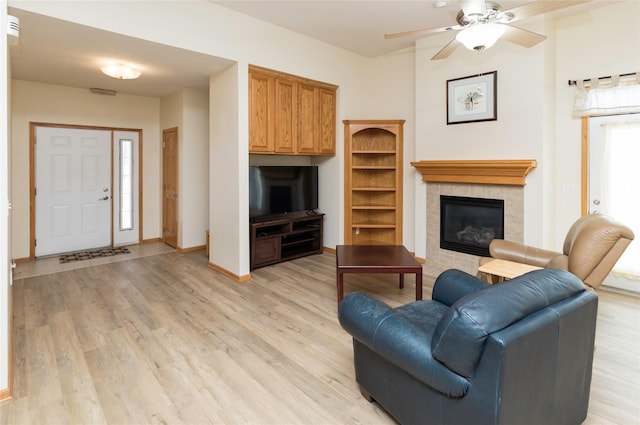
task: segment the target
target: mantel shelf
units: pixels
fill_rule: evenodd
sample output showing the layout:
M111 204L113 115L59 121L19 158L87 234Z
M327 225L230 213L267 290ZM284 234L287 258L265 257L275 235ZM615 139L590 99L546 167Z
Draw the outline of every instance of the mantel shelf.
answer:
M424 182L472 183L477 184L526 185L525 176L538 165L536 160L438 160L436 161L419 161L410 163L422 174Z

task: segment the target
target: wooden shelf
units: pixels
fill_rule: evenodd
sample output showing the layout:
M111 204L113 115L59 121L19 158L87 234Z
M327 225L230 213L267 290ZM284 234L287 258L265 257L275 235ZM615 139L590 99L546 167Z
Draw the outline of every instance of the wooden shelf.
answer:
M359 121L345 120L345 201L345 244L402 245L402 164L403 120L365 120Z

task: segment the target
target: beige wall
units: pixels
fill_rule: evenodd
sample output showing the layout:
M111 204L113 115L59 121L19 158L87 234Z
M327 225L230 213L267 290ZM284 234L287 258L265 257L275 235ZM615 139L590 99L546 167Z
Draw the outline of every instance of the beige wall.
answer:
M160 237L160 187L159 176L160 162L159 99L119 94L115 96L96 95L85 89L80 89L16 80L12 80L13 95L11 104L12 118L12 132L11 136L12 150L12 203L13 207L12 224L12 256L17 259L29 257L29 142L29 122L142 129L143 143L142 148L143 168L141 178L143 186L143 240Z
M404 52L370 60L202 1L78 2L11 0L12 6L90 26L233 60L238 64L211 79L211 111L209 220L216 238L210 260L239 275L248 274L248 257L247 118L246 66L250 63L338 85L338 119L377 118L405 119L405 245L424 258L426 242L426 189L407 163L416 159L491 158L540 158L541 165L532 175L525 194L525 240L555 248L580 209L579 122L571 117L572 90L566 86L566 80L640 70L640 3L634 0L611 4L603 0L601 9L552 22L528 20L526 28L547 33L550 39L531 50L501 42L484 53L458 51L445 61L432 62L428 59L450 40L450 33L419 40L414 55ZM24 129L29 120L144 128L145 239L160 235L160 148L159 100L120 95L110 101L98 100L84 90L59 88L35 83L14 82L19 97L11 106L15 112L12 155L14 216L24 215L13 221L15 258L28 255L28 226L24 225L28 202L28 179L25 175L28 138ZM498 122L445 126L445 80L492 70L499 70ZM326 214L325 246L333 247L343 239L343 128L337 125L337 157L317 160L320 166L320 206ZM0 368L5 371L7 316L0 317ZM0 278L0 300L5 306L8 298L6 284ZM6 0L0 0L0 18L6 15ZM3 107L8 103L7 91L0 91ZM5 61L7 47L1 46L0 54ZM98 113L89 113L86 106L97 107ZM166 28L182 28L186 31L166 31ZM7 376L1 374L0 391ZM567 193L558 188L575 188ZM46 109L39 104L44 98Z
M549 39L529 50L506 42L499 42L489 50L480 53L459 49L443 62L429 60L452 36L447 34L426 38L416 43L416 106L415 155L418 160L459 159L537 159L540 165L526 178L524 209L525 218L524 241L530 244L558 250L570 225L580 216L580 149L581 143L580 120L571 116L574 91L567 86L567 80L630 72L640 69L640 2L626 1L619 3L602 2L602 6L596 10L557 20L539 18L528 20L521 27L548 35ZM446 126L446 81L450 79L498 70L498 121L451 125ZM418 180L415 189L415 210L416 254L424 258L427 234L425 226L426 206L426 184Z
M244 74L249 63L338 85L338 120L362 116L371 110L367 89L368 60L335 47L231 11L204 1L99 2L83 1L73 3L73 7L65 7L71 3L54 1L46 2L20 0L12 3L14 7L147 40L187 49L235 61ZM232 209L233 216L221 231L232 236L239 249L212 251L212 262L239 275L248 274L249 262L248 211L238 211L235 205L248 205L248 190L246 174L248 140L246 114L247 106L246 79L238 79L235 87L225 87L218 89L232 98L226 99L218 93L209 92L214 102L238 104L238 109L226 110L221 106L220 110L226 118L239 124L234 140L224 141L233 144L235 158L220 158L210 143L211 171L222 178L210 181L210 205L227 205L225 198L229 193L240 198ZM321 185L319 194L321 209L327 214L325 222L325 246L333 247L340 242L342 222L342 186L343 164L342 155L318 160ZM409 118L413 106L405 102L401 96L412 89L412 79L398 79L388 83L398 89L388 92L383 105L377 110L392 118ZM338 153L343 150L343 126L337 125ZM197 33L190 31L165 31L169 28L199 29ZM212 111L211 121L220 122ZM239 112L243 117L229 116ZM143 15L147 17L142 22L138 17ZM217 131L211 126L212 135Z
M190 248L205 245L205 233L209 226L209 92L191 89L184 89L183 94L183 128L181 140L182 144L180 151L180 188L181 194L180 209L183 220L180 221L181 225L180 243L182 248Z
M581 149L581 119L571 117L571 109L573 105L575 89L568 86L567 81L581 79L640 71L640 1L629 0L624 2L614 3L590 12L568 17L558 20L557 27L556 62L554 84L556 92L555 128L553 154L556 159L553 185L550 189L555 201L556 213L551 225L555 224L555 235L551 242L554 247L561 247L564 236L580 211L581 163L580 159Z
M564 108L573 93L565 86L566 78L609 74L619 67L622 73L638 68L638 1L611 4L605 1L599 10L556 21L539 18L527 20L522 26L549 35L547 41L529 50L503 41L482 54L460 50L444 61L429 61L430 57L452 37L449 33L418 40L414 54L403 52L374 59L365 59L336 48L204 2L135 2L119 3L117 8L106 2L76 2L73 8L60 7L61 2L15 2L15 6L79 23L234 60L241 66L251 63L339 85L338 100L338 120L362 118L399 118L407 120L405 139L405 244L419 255L424 255L426 235L424 220L426 204L425 186L408 164L411 160L466 158L536 158L541 164L529 177L525 197L525 241L555 247L579 211L579 176L576 153L579 125ZM447 126L445 122L445 85L447 79L494 70L499 74L498 121ZM332 247L343 240L343 156L332 158L318 160L322 185L320 191L321 208L326 214L325 246ZM161 31L168 24L201 29L198 34ZM241 252L248 251L248 243L238 227L231 232L240 238ZM343 152L343 129L339 124L337 153ZM246 135L240 127L236 144L246 147ZM238 180L240 196L247 197L243 182ZM558 187L575 187L572 193L560 193ZM150 18L142 23L136 19L143 11ZM583 54L587 48L596 53L593 58ZM237 36L237 28L243 28L243 37ZM211 186L211 192L224 193ZM236 173L235 164L228 172Z
M209 153L209 99L207 91L191 89L185 89L161 99L161 117L160 121L161 131L174 127L178 128L178 150L179 172L178 185L179 189L178 206L178 247L184 249L205 246L205 233L209 226L209 165L208 161Z
M10 345L9 324L11 315L10 304L11 293L9 264L11 257L11 250L9 238L9 228L7 212L10 200L9 155L10 150L9 145L10 114L8 108L10 73L8 69L7 44L3 41L0 45L0 93L6 94L0 105L0 155L0 281L0 395L5 396L9 393L9 349ZM7 28L7 4L5 0L0 0L0 28Z

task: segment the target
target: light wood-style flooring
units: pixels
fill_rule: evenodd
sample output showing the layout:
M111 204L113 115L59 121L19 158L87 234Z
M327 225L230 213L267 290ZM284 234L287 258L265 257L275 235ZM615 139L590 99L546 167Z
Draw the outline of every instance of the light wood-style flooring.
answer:
M369 403L361 396L354 379L351 338L340 328L336 312L335 257L331 254L315 255L253 271L251 280L240 285L207 267L207 259L202 251L185 254L172 252L47 274L25 275L14 282L13 399L0 405L0 424L395 424L394 420L374 403ZM588 424L640 424L640 298L601 290L597 339ZM345 278L345 294L357 290L367 290L393 306L413 301L415 278L407 274L405 290L398 289L395 275L350 275ZM425 276L425 297L430 297L432 278Z

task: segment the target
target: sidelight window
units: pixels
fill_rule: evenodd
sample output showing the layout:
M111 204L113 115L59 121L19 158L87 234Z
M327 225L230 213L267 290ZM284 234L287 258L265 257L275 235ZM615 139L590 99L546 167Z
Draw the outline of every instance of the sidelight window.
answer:
M127 139L120 139L119 175L120 187L119 196L120 220L119 227L121 231L126 230L132 230L134 225L133 214L134 195L133 188L133 140Z

